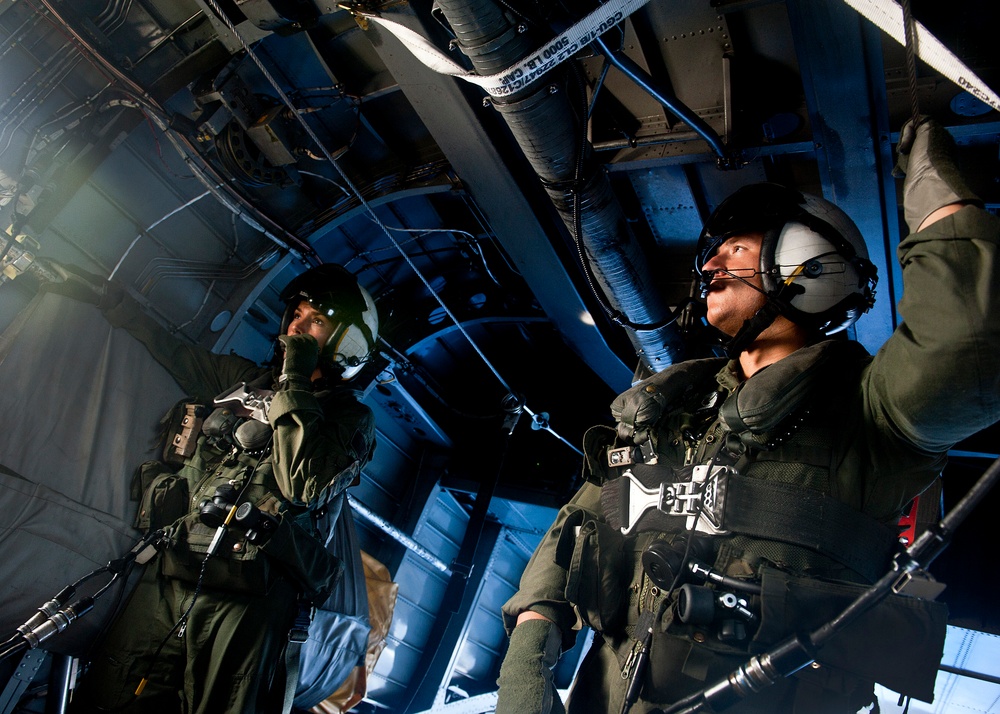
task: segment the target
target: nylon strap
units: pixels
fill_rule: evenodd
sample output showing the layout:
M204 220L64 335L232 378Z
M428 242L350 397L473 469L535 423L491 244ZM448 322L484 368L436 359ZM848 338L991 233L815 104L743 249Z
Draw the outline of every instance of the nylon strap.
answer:
M471 72L455 62L418 33L392 20L362 12L356 13L390 32L421 62L434 71L456 77L477 85L494 97L508 96L529 86L551 70L583 49L593 41L649 2L649 0L608 0L561 34L527 55L516 64L494 75L484 76Z
M788 484L745 477L731 477L729 481L724 522L726 528L748 536L781 541L808 548L841 563L862 576L869 582L874 582L882 575L898 548L898 538L892 529L843 503L818 491Z
M1000 97L994 92L970 69L952 53L919 22L914 21L916 54L927 64L973 96L996 110L1000 110ZM845 0L846 3L900 44L906 46L904 18L902 8L892 0Z
M312 604L307 600L300 598L297 604L298 609L295 620L290 630L285 648L284 662L285 666L285 681L282 710L283 714L288 714L292 711L298 683L301 660L300 656L302 647L307 640L309 627L312 620Z
M730 474L725 486L725 500L721 528L731 533L768 540L783 542L811 550L846 566L872 583L882 575L899 546L897 534L889 527L843 503L818 491L794 485ZM623 483L619 477L606 482L601 490L607 524L619 529L624 525L628 514L621 506L628 503L619 491ZM679 532L686 530L686 518L655 509L650 509L638 519L632 532L658 531ZM674 481L674 470L663 466L645 465L641 468L633 467L633 472L646 486L653 486L653 474L666 476L668 481Z

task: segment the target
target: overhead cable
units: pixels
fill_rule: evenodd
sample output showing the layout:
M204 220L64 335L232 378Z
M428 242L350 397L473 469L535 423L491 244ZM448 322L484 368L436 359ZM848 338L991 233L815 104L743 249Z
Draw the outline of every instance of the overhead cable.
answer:
M503 388L510 394L515 394L514 390L482 350L454 313L443 300L426 277L392 234L391 230L379 217L349 176L342 168L322 141L309 125L302 113L299 112L257 55L219 6L215 0L208 0L208 3L240 43L248 55L277 93L281 100L300 124L324 156L340 175L345 184L357 198L374 223L380 228L427 289L431 295ZM581 451L550 429L545 428L574 450L582 455ZM524 410L535 419L536 414L525 406ZM630 0L642 4L649 0Z

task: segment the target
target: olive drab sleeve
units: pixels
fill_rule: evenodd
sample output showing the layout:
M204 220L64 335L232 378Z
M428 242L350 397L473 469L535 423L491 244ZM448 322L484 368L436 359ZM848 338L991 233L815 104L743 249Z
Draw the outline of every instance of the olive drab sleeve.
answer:
M243 381L249 381L260 374L261 368L245 358L233 355L217 355L201 347L186 343L169 333L152 318L145 313L133 299L126 295L117 305L104 310L105 317L112 326L124 329L146 346L152 356L168 371L183 390L203 403L211 404L213 398L228 388Z
M897 252L903 271L905 290L898 306L903 322L877 353L863 380L863 395L872 444L885 445L871 450L875 459L886 458L875 469L882 474L868 485L867 501L892 499L891 491L904 487L918 491L928 484L890 484L886 482L900 478L899 466L891 463L899 445L926 454L942 453L962 439L1000 420L1000 270L1000 220L978 207L967 206L901 241Z
M499 689L495 714L563 714L565 710L555 686L552 669L559 659L562 638L558 629L554 624L545 620L532 619L518 625L511 635L508 651L503 661L498 682Z
M997 359L1000 341L1000 220L980 208L968 206L901 241L898 254L903 270L904 292L898 308L903 321L882 347L862 377L861 394L868 458L861 507L877 518L886 518L902 510L915 493L923 492L944 465L944 454L956 443L1000 419L1000 364Z
M556 623L562 633L564 650L570 648L575 640L577 617L572 605L566 601L565 593L568 573L566 567L561 563L560 544L565 547L566 540L575 541L575 533L566 531L589 520L601 518L600 495L602 490L597 485L587 482L559 512L554 522L542 539L521 576L519 590L502 607L503 622L508 633L513 631L518 614L527 610L532 610Z
M272 458L275 478L284 497L294 505L305 506L330 498L347 488L370 457L374 441L374 416L369 408L361 404L349 393L333 396L323 404L312 391L284 387L275 392L268 415L274 433Z

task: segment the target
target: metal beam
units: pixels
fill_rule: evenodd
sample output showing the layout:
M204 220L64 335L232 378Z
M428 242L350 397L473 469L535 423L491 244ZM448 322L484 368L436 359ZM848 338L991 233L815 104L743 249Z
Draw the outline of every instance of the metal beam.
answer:
M872 67L882 67L881 51L865 40L861 16L840 0L788 0L787 6L813 133L817 161L824 197L836 204L853 218L867 242L871 260L876 265L882 286L889 284L889 266L895 261L890 252L889 228L884 204L885 196L883 156L878 133L878 109L884 110L885 81L872 82ZM883 289L883 298L855 326L857 339L872 353L889 337L895 325L893 300L887 298ZM893 202L891 221L898 222Z
M468 631L471 617L490 569L489 564L502 530L499 524L485 520L476 547L472 566L466 577L453 572L443 605L427 641L435 649L425 652L422 670L417 672L409 685L413 690L413 696L403 714L422 711L443 704L444 694L451 680L456 658ZM460 592L460 601L451 603L446 601L450 594ZM476 525L470 520L469 529Z
M498 239L517 266L541 306L571 347L589 367L616 391L630 387L634 364L627 367L611 349L597 328L582 319L590 312L556 252L544 227L535 217L535 211L484 125L481 113L494 110L485 108L474 111L469 99L455 79L435 73L417 61L395 37L372 26L367 32L376 51L435 140L448 158L464 185L482 210ZM427 35L419 20L408 11L392 14L392 19Z

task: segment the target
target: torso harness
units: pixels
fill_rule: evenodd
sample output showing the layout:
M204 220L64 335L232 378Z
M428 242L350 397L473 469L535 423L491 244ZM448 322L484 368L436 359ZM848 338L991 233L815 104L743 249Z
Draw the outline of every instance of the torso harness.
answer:
M724 364L723 360L698 360L655 376L619 396L614 405L619 443L625 438L638 445L607 449L607 478L602 486L602 505L607 523L627 536L647 531L700 533L710 536L743 536L779 542L808 549L851 569L869 583L882 576L899 545L896 531L819 490L798 484L747 476L747 467L762 453L779 448L811 415L811 407L845 381L831 378L830 372L854 372L842 358L850 343L828 343L805 349L812 353L801 356L806 365L786 365L780 374L766 376L775 383L767 404L753 409L742 403L741 393L748 382L743 382L724 398L722 394L704 400L700 420L712 424L702 432L713 435L689 451L695 462L678 467L665 464L657 452L655 431L662 416L670 416L672 405L684 403L687 394L713 377ZM784 385L780 380L788 376L787 368L792 367L793 380Z

